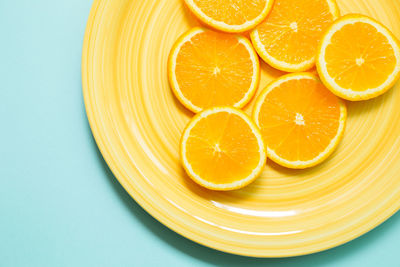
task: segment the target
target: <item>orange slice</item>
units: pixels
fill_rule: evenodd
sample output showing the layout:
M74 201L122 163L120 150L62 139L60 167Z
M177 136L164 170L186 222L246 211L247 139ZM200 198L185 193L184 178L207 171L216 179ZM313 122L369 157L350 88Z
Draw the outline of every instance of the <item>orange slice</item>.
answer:
M184 106L194 112L199 112L206 108L217 106L231 106L240 108L250 101L254 94L259 83L260 75L260 69L258 57L249 40L243 37L209 30L196 27L180 37L174 46L170 54L168 65L168 71L170 84L176 96Z
M273 4L273 0L221 0L217 1L203 0L185 0L185 2L191 11L204 23L218 30L229 32L241 32L246 31L254 27L262 21L268 14Z
M272 10L264 22L257 26L251 33L251 39L256 50L263 60L273 67L283 71L292 72L309 70L315 65L318 43L322 36L323 32L339 15L339 10L334 0L275 0Z
M388 29L376 21L363 15L358 15L353 14L342 17L334 23L325 34L322 39L318 55L317 64L317 69L324 84L335 94L345 99L354 101L359 100L364 100L379 96L391 88L400 77L400 53L399 42Z
M297 73L283 76L267 86L256 100L253 116L256 123L260 128L265 142L267 145L267 154L270 159L281 165L291 168L300 169L314 166L322 162L334 151L342 137L345 128L346 112L346 108L342 101L328 90L319 80L317 77L309 73Z
M266 161L266 154L264 145L260 131L247 115L241 111L230 107L216 107L204 111L196 115L187 126L181 138L181 156L184 168L190 177L199 184L207 188L215 190L229 190L241 188L248 184L258 177L261 172Z

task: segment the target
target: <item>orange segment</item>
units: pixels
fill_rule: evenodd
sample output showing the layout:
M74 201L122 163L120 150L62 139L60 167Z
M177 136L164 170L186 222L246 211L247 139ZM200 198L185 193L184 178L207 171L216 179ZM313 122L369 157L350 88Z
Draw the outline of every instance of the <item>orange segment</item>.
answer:
M252 41L259 55L270 65L281 70L290 72L307 70L314 66L317 52L318 43L322 36L323 32L339 15L339 11L334 0L275 0L272 10L264 22L259 25L252 31L251 36Z
M361 100L375 97L383 93L393 86L394 82L399 78L400 70L400 50L398 42L394 36L383 26L377 22L367 17L360 15L347 15L342 18L333 24L325 35L322 40L317 63L318 70L322 80L331 91L339 96L349 100Z
M283 76L266 87L257 99L253 115L256 123L260 128L264 140L268 147L267 150L268 156L277 163L290 168L304 168L314 166L326 159L334 150L338 144L344 131L346 114L346 109L342 101L333 94L320 82L316 76L308 73L297 73Z
M170 55L168 67L169 78L171 86L175 94L182 104L194 112L198 112L206 108L217 106L231 106L240 108L250 101L259 83L260 71L258 58L249 41L243 37L208 30L201 28L194 28L180 38L173 48Z
M217 1L203 0L185 0L185 2L191 11L203 22L212 27L222 31L231 32L242 32L250 29L254 27L266 17L272 6L273 0L221 0Z
M218 107L206 110L196 115L188 125L183 134L181 141L181 154L183 165L189 176L195 181L201 185L213 190L228 190L241 188L254 180L261 172L266 160L266 154L262 138L260 133L256 126L249 117L239 110L227 107Z

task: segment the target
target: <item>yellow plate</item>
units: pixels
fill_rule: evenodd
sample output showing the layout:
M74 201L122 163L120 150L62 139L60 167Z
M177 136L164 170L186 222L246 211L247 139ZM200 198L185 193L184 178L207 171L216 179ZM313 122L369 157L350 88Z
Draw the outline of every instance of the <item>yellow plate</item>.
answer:
M276 257L306 254L330 248L351 240L381 223L400 208L400 88L394 88L384 95L368 102L348 103L348 124L344 138L336 152L324 164L311 169L299 171L282 168L269 162L260 179L244 189L231 192L212 192L197 186L186 175L179 162L179 139L182 131L192 115L174 98L167 81L167 60L170 49L178 36L197 23L184 6L183 0L150 0L142 1L120 0L95 0L88 21L83 50L82 69L83 89L88 118L97 143L105 159L116 177L133 198L154 217L167 226L186 237L204 245L227 252L249 256ZM400 38L400 2L391 0L340 0L339 5L343 13L358 12L372 16L388 26ZM272 79L282 74L262 64L261 89Z

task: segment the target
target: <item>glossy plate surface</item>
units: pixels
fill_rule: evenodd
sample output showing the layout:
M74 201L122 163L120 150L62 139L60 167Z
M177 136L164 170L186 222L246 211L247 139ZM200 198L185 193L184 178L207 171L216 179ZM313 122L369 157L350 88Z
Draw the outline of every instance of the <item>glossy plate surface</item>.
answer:
M260 178L244 189L231 192L212 192L198 186L187 177L179 162L179 140L183 129L193 114L178 103L169 87L167 79L167 60L170 49L179 35L198 23L185 8L182 0L150 0L142 1L120 0L95 0L88 22L83 49L82 69L83 89L88 118L97 143L105 159L116 177L133 198L155 218L178 233L197 242L222 251L249 256L276 257L306 254L330 248L351 240L378 225L398 210L400 205L400 88L396 87L381 97L366 102L348 103L348 123L344 138L336 152L323 164L311 169L300 171L286 169L269 162ZM357 12L369 15L387 25L400 38L400 2L391 0L339 0L342 13ZM283 74L262 63L262 75L259 93L271 79L278 77ZM252 108L253 102L245 109L249 112Z

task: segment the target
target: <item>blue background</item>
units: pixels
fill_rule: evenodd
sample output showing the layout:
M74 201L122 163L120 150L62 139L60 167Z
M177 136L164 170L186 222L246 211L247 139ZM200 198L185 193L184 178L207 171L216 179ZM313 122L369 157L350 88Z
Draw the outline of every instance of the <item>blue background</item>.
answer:
M381 226L350 243L328 251L301 257L281 259L255 259L225 254L194 243L176 234L156 221L131 199L116 180L103 160L92 137L85 113L81 90L81 50L85 27L92 1L81 0L0 0L0 220L0 266L28 266L32 267L63 266L290 266L400 266L398 255L400 251L400 212L395 215Z

